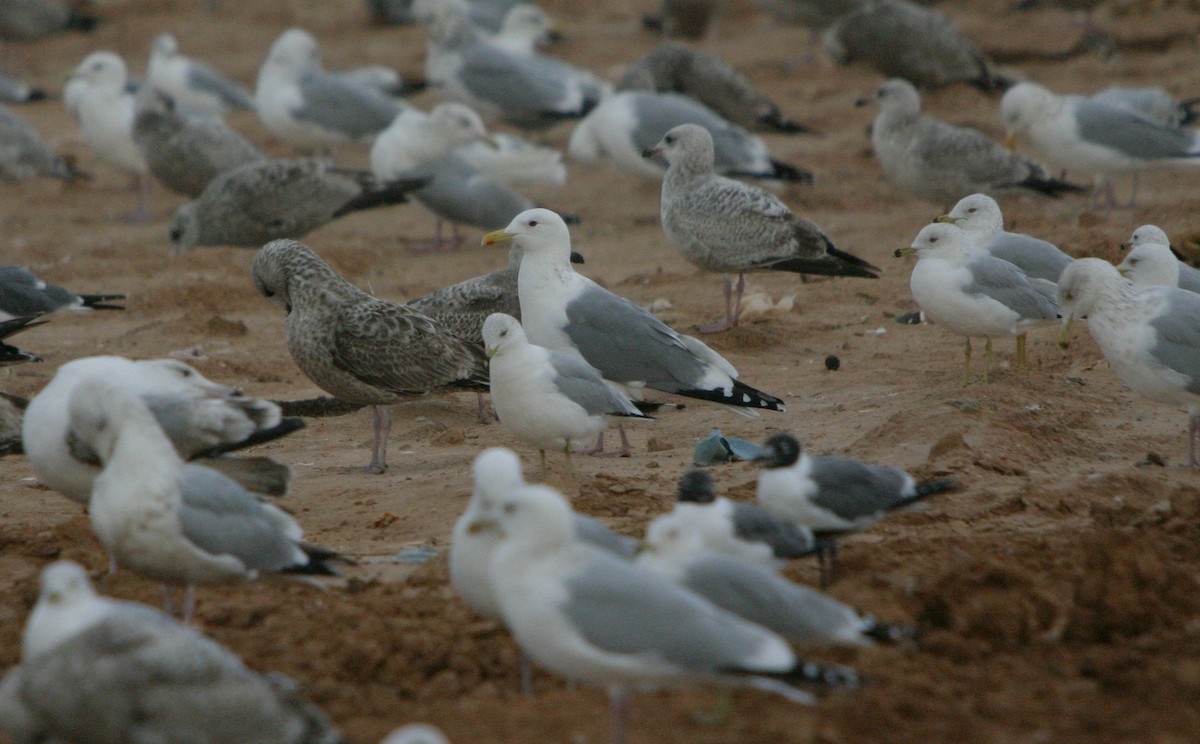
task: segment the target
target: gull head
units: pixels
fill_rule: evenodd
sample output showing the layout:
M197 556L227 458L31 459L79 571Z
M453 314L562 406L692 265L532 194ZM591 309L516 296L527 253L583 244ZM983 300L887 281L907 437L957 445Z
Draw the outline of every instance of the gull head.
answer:
M191 201L180 206L173 215L169 232L171 251L172 255L180 255L188 252L200 244L200 223L197 211L198 207L196 201Z
M311 279L315 280L320 275L327 276L335 273L306 245L290 239L278 239L265 244L256 254L252 264L252 274L255 286L261 294L273 303L283 308L287 314L291 312L293 288L296 283Z
M1003 217L998 203L991 197L981 193L976 193L961 199L948 214L937 218L936 222L952 223L969 232L981 234L992 234L1003 230Z
M793 467L800 459L802 452L801 444L795 436L785 432L772 435L764 443L764 453L755 458L754 462L761 467L771 469Z
M170 33L162 33L154 38L151 49L151 58L165 58L175 56L178 52L178 42L175 36Z
M481 118L473 109L462 103L451 102L439 104L429 113L429 124L448 144L448 149L472 142L487 139L489 134Z
M1059 312L1063 319L1063 328L1059 341L1060 347L1066 349L1069 343L1069 334L1072 321L1076 318L1086 318L1105 297L1111 291L1129 287L1114 266L1100 258L1081 258L1067 265L1060 276L1057 286Z
M137 373L137 383L146 395L157 396L177 395L182 397L219 399L243 395L240 389L215 383L191 366L176 359L161 358L148 360L138 360L134 362Z
M964 230L956 225L940 222L935 222L924 227L917 235L912 245L898 249L894 254L898 257L905 255L914 254L919 258L936 258L952 261L960 261L968 257L970 252L970 244Z
M525 333L520 323L515 317L502 313L493 313L487 317L482 327L482 335L487 355L490 359L516 345L528 343Z
M537 44L551 41L559 35L552 27L549 17L540 7L532 3L521 3L510 8L503 19L499 34L509 38L516 38L529 41L531 47Z
M677 126L668 131L657 144L642 152L644 158L652 158L657 155L662 155L671 166L687 166L689 170L712 170L715 158L712 134L702 126L688 123Z
M498 516L498 501L506 494L525 485L518 456L510 450L502 447L485 449L475 459L472 467L474 486L468 509L471 519L468 526L469 533L476 534L483 532L499 533Z
M677 492L678 501L692 503L706 504L714 502L717 497L711 476L703 470L694 469L684 474L678 483Z
M1152 286L1179 286L1180 264L1167 245L1146 242L1135 245L1116 268L1136 289Z
M523 250L523 255L546 254L561 255L564 263L569 263L570 252L570 236L567 226L561 217L553 211L542 208L537 208L520 212L506 228L488 233L482 239L482 244L490 246L508 242L512 242Z
M115 53L108 51L99 51L91 54L82 61L70 77L69 81L82 81L90 87L115 93L119 93L123 91L127 81L127 68L122 58Z
M873 96L864 97L855 102L857 106L864 106L874 99L880 107L882 113L915 118L919 116L921 111L921 101L919 93L909 81L899 78L892 78L885 81L875 92Z
M23 658L27 660L88 628L95 620L96 611L103 609L83 567L72 561L63 560L50 564L41 572L38 602L26 625L22 650Z
M1165 231L1155 225L1147 224L1136 229L1132 234L1129 240L1121 244L1122 250L1148 243L1169 246L1171 245L1170 240Z
M572 510L564 497L555 489L540 485L524 485L508 492L497 500L495 510L498 527L508 539L529 546L542 546L568 544L576 539Z
M299 28L291 28L279 36L271 46L265 65L278 70L298 73L308 69L319 68L320 58L316 39L311 33Z
M1043 86L1029 82L1021 82L1006 91L1001 100L1000 108L1001 118L1009 137L1007 144L1010 148L1015 144L1015 140L1025 132L1035 123L1053 112L1057 102L1057 96Z
M645 538L642 543L641 550L652 554L656 557L667 561L684 559L704 551L703 536L678 513L672 512L655 518L647 527Z

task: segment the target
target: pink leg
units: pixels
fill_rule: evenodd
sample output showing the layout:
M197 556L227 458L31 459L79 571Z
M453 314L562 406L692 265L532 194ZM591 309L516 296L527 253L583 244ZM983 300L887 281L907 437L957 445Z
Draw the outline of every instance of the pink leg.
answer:
M486 405L484 397L481 392L477 392L477 403L478 409L477 414L479 423L485 425L493 423L491 418L486 409Z
M386 447L391 425L391 412L389 406L377 405L373 407L373 431L372 460L366 468L366 472L374 474L382 473L386 468Z
M611 727L611 737L612 744L624 744L630 716L631 700L631 695L626 689L614 686L609 688Z
M744 274L739 273L733 305L733 312L730 321L731 327L736 327L739 321L741 309L741 301L744 293L745 283Z
M1189 464L1191 468L1200 470L1200 460L1197 456L1197 444L1200 437L1200 414L1189 416L1189 430L1188 434L1189 452Z
M183 608L182 613L182 619L185 624L192 624L196 603L195 585L189 584L186 588Z
M702 333L713 333L725 331L732 327L734 314L732 303L733 286L730 277L727 273L723 278L723 292L725 300L726 310L726 314L724 319L711 322L697 327L697 330Z
M595 445L592 449L581 451L581 454L589 456L599 456L605 453L604 442L605 432L602 430L599 435Z

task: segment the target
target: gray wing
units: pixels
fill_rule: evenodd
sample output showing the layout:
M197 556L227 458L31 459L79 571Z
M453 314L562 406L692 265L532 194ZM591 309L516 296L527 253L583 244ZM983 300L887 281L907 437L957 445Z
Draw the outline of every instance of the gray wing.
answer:
M575 356L551 349L549 361L554 373L552 381L558 392L582 407L589 415L637 415L637 410L628 399L603 379L596 368Z
M617 382L644 382L651 387L668 392L694 389L704 374L704 367L688 349L678 334L642 308L588 281L584 291L566 306L567 323L565 332L585 360L600 371L604 378Z
M359 86L344 82L326 74L311 72L301 78L299 82L303 102L301 106L291 112L296 118L339 133L353 140L358 140L374 135L386 128L403 108L401 104Z
M585 107L581 102L577 104L570 101L572 87L577 84L579 72L567 65L539 55L514 55L485 42L476 42L462 50L462 66L457 73L460 82L471 94L503 111L506 117L517 119L534 119L547 115L580 115Z
M1027 235L1003 232L985 248L992 256L1013 263L1030 278L1038 278L1056 282L1062 271L1073 259L1051 243Z
M1200 295L1179 288L1161 288L1167 299L1161 314L1149 321L1157 336L1156 341L1150 352L1156 361L1189 378L1186 390L1200 395Z
M811 499L813 503L835 514L841 519L851 522L895 508L908 502L913 496L907 474L895 468L867 464L852 458L831 456L813 458L811 477L818 485L818 493Z
M41 176L47 176L66 179L75 174L40 138L33 126L4 106L0 104L0 182L18 182Z
M580 571L566 580L567 597L560 610L588 643L612 653L659 658L689 671L714 673L744 669L763 642L763 636L723 612L688 590L606 553L589 551L588 563Z
M1054 319L1058 315L1056 302L1030 285L1028 278L1014 264L989 256L984 256L972 260L965 266L971 273L972 281L962 289L968 294L982 294L1000 302L1020 315L1020 319Z
M639 541L629 536L618 534L602 522L587 515L576 513L574 517L574 524L576 536L584 542L627 560L632 560L638 551Z
M803 643L816 643L836 641L867 642L860 634L864 624L857 612L817 590L790 582L766 566L721 555L713 554L701 557L689 564L682 578L683 585L721 608L790 639Z
M480 228L491 228L498 224L506 224L513 216L534 206L530 200L485 174L458 155L448 154L442 158L426 165L401 173L397 177L428 177L431 182L414 193L414 197L437 215L458 224L465 224Z
M209 66L193 60L189 60L187 80L189 86L197 90L214 95L231 107L244 110L255 110L256 106L253 98L244 87L231 81Z
M1200 293L1200 271L1193 267L1181 261L1180 263L1179 288L1196 293Z
M307 563L307 558L297 545L300 535L298 526L281 512L259 502L257 498L234 481L213 470L196 465L184 465L180 472L179 481L183 502L180 518L184 536L210 555L234 555L250 569L276 571Z
M775 558L782 559L800 558L812 554L816 548L816 540L811 530L790 523L777 520L765 510L755 505L742 502L731 502L733 506L732 514L734 534L744 541L765 544L771 548Z
M1076 102L1075 115L1078 134L1085 141L1113 149L1128 157L1136 159L1147 160L1198 157L1200 153L1194 152L1197 147L1196 136L1192 131L1159 126L1138 115L1125 110L1084 99Z
M1187 108L1171 96L1168 92L1161 88L1112 86L1096 93L1091 97L1093 101L1133 112L1161 126L1170 127L1178 127L1182 125L1187 113Z
M772 171L769 154L764 143L744 129L732 124L698 101L684 95L661 93L634 93L631 104L635 115L635 124L630 134L636 152L641 152L657 144L666 132L679 124L692 123L705 127L714 138L715 170L722 173L769 175Z
M281 422L280 406L266 400L247 396L229 396L221 398L177 398L155 395L145 395L142 399L183 459L189 459L210 448L242 442L256 432L274 427Z
M78 296L61 287L45 283L39 279L26 268L16 265L0 267L0 311L16 316L25 316L51 312L70 305L79 305L82 301Z

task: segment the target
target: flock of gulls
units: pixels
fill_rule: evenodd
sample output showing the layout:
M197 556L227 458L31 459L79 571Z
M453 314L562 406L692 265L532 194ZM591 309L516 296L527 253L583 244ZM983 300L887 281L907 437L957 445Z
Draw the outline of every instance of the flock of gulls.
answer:
M246 280L283 311L283 336L296 365L319 389L374 413L369 473L384 473L394 404L435 391L487 392L502 429L538 451L543 478L549 454L562 454L573 478L572 454L631 454L626 430L680 405L647 399L649 390L757 418L785 410L781 398L745 382L729 359L580 272L569 226L577 221L521 194L523 185L564 183L568 169L549 132L569 125L568 158L660 181L663 239L692 265L723 277L724 312L698 331L718 334L742 323L746 273L770 271L874 280L881 269L840 248L822 228L787 205L787 189L814 182L811 172L775 158L760 134L812 134L723 59L678 41L664 41L612 81L557 57L558 32L543 8L500 0L374 0L367 5L382 23L424 23L429 41L423 80L404 79L389 67L325 70L314 33L285 29L267 51L253 91L184 53L188 40L165 33L152 40L145 78L134 80L120 55L97 49L53 95L5 75L0 96L13 106L57 97L74 118L96 164L128 175L139 192L133 220L148 220L154 182L187 198L161 238L177 254L208 245L256 249ZM0 728L16 742L340 742L344 739L293 680L252 670L193 626L196 587L247 581L270 574L333 575L350 559L309 541L285 504L291 474L285 463L241 451L306 427L274 403L212 380L179 360L88 356L65 363L33 399L0 398L0 447L25 455L44 485L84 506L110 566L163 584L167 611L99 596L81 566L64 561L46 566L17 665L0 681ZM762 10L807 29L837 63L872 65L884 80L861 104L879 107L869 137L879 168L896 189L946 210L895 254L914 254L910 292L934 330L964 337L964 384L971 384L972 339L985 338L984 383L989 381L993 338L1015 338L1017 370L1024 366L1026 333L1058 322L1066 349L1071 321L1083 318L1114 372L1139 395L1189 410L1189 464L1200 466L1200 273L1177 256L1164 229L1148 224L1133 230L1122 264L1069 255L1044 238L1006 231L997 196L1089 200L1107 210L1117 207L1114 178L1157 168L1200 165L1200 145L1189 106L1160 89L1110 88L1093 95L1057 92L997 68L943 14L902 0L761 0ZM882 621L778 573L793 560L818 557L822 589L835 580L837 539L956 485L845 457L811 456L793 435L778 432L757 448L757 505L722 497L702 469L682 475L676 505L635 539L573 509L561 492L526 480L516 453L487 448L474 459L474 492L450 539L449 566L453 587L474 612L509 629L528 663L610 691L615 741L623 740L630 694L641 689L689 684L756 687L805 704L827 690L864 684L854 669L805 660L794 647L918 642L917 629ZM482 244L508 248L507 267L401 303L356 287L299 238L343 215L412 201L437 219L436 250L460 246L463 228L486 230ZM40 360L3 340L38 327L53 313L119 310L123 295L78 295L17 266L0 267L0 365ZM0 182L89 178L11 108L0 104ZM921 92L960 82L995 96L1008 143L922 113ZM27 42L119 21L80 15L55 0L0 2L0 39ZM672 35L700 34L720 11L706 3L667 3L647 24ZM275 160L224 120L233 111L254 112L263 129L298 155ZM370 170L338 167L326 152L342 142L369 147ZM446 741L434 728L404 727L387 744ZM425 87L443 100L426 112L406 98ZM621 449L605 450L605 430L616 423Z

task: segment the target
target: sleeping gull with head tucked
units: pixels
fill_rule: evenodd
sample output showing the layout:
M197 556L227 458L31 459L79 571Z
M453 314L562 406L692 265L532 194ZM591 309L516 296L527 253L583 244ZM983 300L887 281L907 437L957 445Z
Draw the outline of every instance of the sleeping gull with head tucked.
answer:
M1029 277L1056 282L1061 272L1073 259L1051 243L1028 235L1009 232L1004 229L1003 216L997 202L985 194L972 194L961 199L948 214L938 217L936 221L954 224L963 229L972 241L974 246L997 258L1012 262Z
M1110 264L1098 258L1079 259L1066 269L1058 285L1059 299L1064 325L1060 343L1065 347L1069 339L1070 324L1076 318L1086 318L1090 332L1114 371L1133 391L1154 401L1187 407L1189 414L1188 439L1189 465L1200 470L1200 295L1174 287L1159 286L1136 289Z
M670 165L663 181L661 201L661 223L668 240L685 259L704 270L724 273L725 318L700 329L707 332L725 330L738 325L746 272L786 271L804 274L877 278L875 266L837 248L813 221L796 216L781 200L759 188L715 174L713 139L707 129L695 124L684 124L670 129L656 145L646 150L644 156L664 155ZM730 274L738 274L736 294L732 292Z
M970 382L971 336L986 337L984 383L989 381L992 337L1015 336L1017 345L1017 369L1025 368L1025 336L1030 329L1051 322L1058 317L1053 283L1040 279L1030 279L1014 264L991 256L973 247L969 236L955 224L934 223L922 228L912 245L895 251L897 256L915 254L918 260L910 279L910 287L914 298L929 319L964 337L964 386Z

